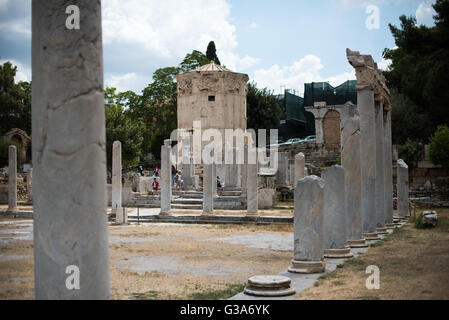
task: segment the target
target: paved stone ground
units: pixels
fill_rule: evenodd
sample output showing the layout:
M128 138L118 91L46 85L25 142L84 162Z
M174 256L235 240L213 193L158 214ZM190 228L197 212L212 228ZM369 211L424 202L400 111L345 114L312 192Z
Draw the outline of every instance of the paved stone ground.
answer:
M295 289L296 293L293 295L281 297L261 297L248 295L242 292L230 298L229 300L295 300L296 298L301 292L314 285L314 284L318 279L321 275L334 271L340 263L341 264L348 259L326 259L326 273L310 274L303 274L291 273L287 271L282 272L278 274L291 278L291 287ZM362 253L364 253L369 250L369 247L365 248L352 248L351 251L354 255L355 258ZM374 241L367 241L368 244L376 243L378 240ZM384 237L383 235L380 235L380 239ZM392 229L387 231L391 233Z

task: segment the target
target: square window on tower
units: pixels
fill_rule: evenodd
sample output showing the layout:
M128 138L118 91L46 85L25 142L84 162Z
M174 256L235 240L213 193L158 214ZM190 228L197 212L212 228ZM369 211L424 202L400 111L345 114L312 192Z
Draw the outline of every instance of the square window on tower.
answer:
M215 96L208 96L208 101L215 101Z

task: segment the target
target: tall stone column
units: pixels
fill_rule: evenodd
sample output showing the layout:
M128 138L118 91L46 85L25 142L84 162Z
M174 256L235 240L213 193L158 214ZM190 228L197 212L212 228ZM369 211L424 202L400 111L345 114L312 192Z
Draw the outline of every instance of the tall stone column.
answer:
M161 148L161 210L160 214L163 215L169 214L171 210L172 187L171 166L171 158L170 160L171 152L171 140L165 140L164 144Z
M409 216L409 180L408 167L406 163L400 158L397 162L397 211L399 219L404 219Z
M257 159L255 164L251 163L246 164L247 170L247 180L246 184L247 188L247 215L258 215L258 163ZM250 152L254 152L254 157L256 157L257 153L255 148L251 148Z
M193 168L193 162L192 164L193 158L189 151L189 156L185 157L185 161L187 161L182 164L182 175L184 183L184 188L186 189L190 189L194 187L194 178L192 170Z
M294 180L292 183L293 186L296 186L297 181L305 177L305 156L303 153L299 153L295 156L294 175Z
M18 211L17 202L17 151L16 146L12 145L9 148L9 153L8 176L8 212L13 213Z
M122 206L122 160L121 141L114 141L112 148L112 212L116 217L116 223L122 224L127 223L127 216L126 212Z
M105 116L103 82L101 15L101 1L81 0L75 2L80 10L80 29L66 29L66 20L69 16L66 12L67 0L42 1L32 0L32 150L34 182L34 238L35 294L37 299L106 299L110 298L107 216Z
M353 256L347 243L346 228L347 230L346 217L345 192L345 179L345 169L341 166L335 165L323 172L322 177L324 181L324 256L327 258L347 258Z
M376 165L376 137L375 120L374 93L371 86L357 86L358 102L358 109L360 116L361 146L362 202L362 216L364 236L367 240L375 240L379 239L376 231L377 221L375 195Z
M307 176L297 182L294 193L294 258L291 265L288 269L289 272L298 273L320 273L325 271L325 263L323 253L324 249L323 230L324 187L324 183L322 179L316 176Z
M393 219L393 180L392 157L392 144L391 121L391 110L389 110L384 112L384 135L385 139L384 148L384 158L385 162L384 166L385 180L384 179L385 185L384 190L385 194L384 198L385 212L384 210L386 227L394 228Z
M203 163L203 170L204 174L203 181L203 214L205 215L213 213L214 197L213 192L213 186L214 182L213 175L213 171L214 163ZM208 154L210 154L210 150L206 150ZM211 149L209 148L211 147L207 146L204 148Z
M247 168L248 160L248 145L245 144L243 149L244 155L244 162L241 167L241 185L243 193L244 194L246 193L247 185L247 179L248 179L247 175L247 171L248 167Z
M385 186L385 174L384 167L385 163L384 150L385 149L384 142L385 139L384 134L384 128L383 103L375 103L376 135L376 168L375 191L375 198L376 220L376 231L380 234L386 234L387 232L385 226L385 206L384 202L385 192L384 190Z
M279 185L288 185L288 160L287 153L283 152L279 152L278 155L278 168L276 174L276 184Z
M32 176L33 168L30 168L28 172L27 173L27 181L26 186L27 184L27 190L28 202L32 202Z
M361 208L361 173L360 140L360 118L355 105L349 104L343 109L341 121L341 159L342 165L345 169L345 194L347 229L347 237L349 246L354 248L361 247L367 247L363 232Z

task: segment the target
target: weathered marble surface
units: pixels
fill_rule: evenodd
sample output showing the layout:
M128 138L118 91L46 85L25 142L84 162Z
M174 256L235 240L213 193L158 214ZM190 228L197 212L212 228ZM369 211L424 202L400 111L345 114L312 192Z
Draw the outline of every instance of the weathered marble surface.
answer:
M213 199L214 201L213 194L213 185L215 181L215 179L213 179L213 169L214 163L203 163L203 170L204 174L203 179L203 214L209 214L213 212ZM210 152L210 147L206 146L205 149L209 149L205 151L209 154Z
M324 184L323 179L312 175L299 180L296 186L294 193L294 260L299 261L319 261L323 260L324 241L323 236L323 219L324 197Z
M67 1L63 0L32 1L32 149L34 184L34 256L35 294L37 299L108 299L110 295L107 218L105 126L101 18L101 1L81 0L75 2L81 9L81 24L79 30L68 30L65 26ZM65 273L68 266L76 266L79 270L80 290L69 290L65 283L74 272Z
M363 232L361 206L361 173L360 140L360 118L355 105L351 104L347 104L342 112L341 125L341 159L342 165L345 169L345 194L347 229L347 240L356 240L363 239Z
M164 144L161 148L161 168L160 172L161 178L161 214L166 214L170 213L171 209L172 187L171 166L171 162L170 157L171 151L170 140L165 140Z
M305 156L303 153L299 153L295 156L294 173L294 180L292 183L293 186L295 186L298 180L299 180L305 177Z
M8 155L9 159L8 166L8 212L14 212L18 211L17 204L17 151L16 146L10 145L8 150Z
M122 161L121 145L121 141L114 141L112 148L112 212L122 212L122 166L121 159ZM118 219L118 214L117 217Z
M384 169L385 177L384 181L385 185L384 189L385 223L388 224L393 224L393 180L392 157L392 144L391 121L391 110L384 112L384 136L385 140L384 145L384 162L385 160Z
M27 173L27 183L26 181L27 188L27 192L28 200L31 201L32 201L32 184L33 168L30 168Z
M288 160L287 153L283 152L279 152L278 155L278 168L276 174L276 184L279 185L288 185Z
M362 217L364 233L375 233L376 231L377 219L375 207L375 191L376 169L376 138L375 121L374 98L373 90L369 87L358 88L358 103L357 105L360 116L361 148L362 200Z
M377 228L385 228L385 206L384 202L385 194L384 187L385 189L385 169L384 171L385 161L384 152L385 148L384 144L385 140L384 133L383 103L376 103L375 107L376 129L376 168L375 191L376 224Z
M331 167L322 173L322 177L324 182L324 232L324 249L339 249L347 247L346 227L347 229L346 220L345 189L345 169L341 166L336 165Z
M257 215L258 211L258 165L256 160L256 164L246 164L247 178L247 183L246 181L247 189L247 215ZM250 148L255 153L255 148Z
M403 218L409 216L409 194L408 196L409 188L409 179L408 166L401 158L397 162L397 199L398 217Z

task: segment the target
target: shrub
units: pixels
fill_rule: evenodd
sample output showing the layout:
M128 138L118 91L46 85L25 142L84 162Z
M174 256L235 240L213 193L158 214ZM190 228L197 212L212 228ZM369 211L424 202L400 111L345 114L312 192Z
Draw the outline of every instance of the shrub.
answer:
M419 161L423 159L425 154L424 151L424 144L418 141L413 141L409 139L406 143L398 148L399 157L405 161L410 168L414 168L417 166L418 162Z
M442 166L447 169L449 168L449 126L438 126L438 127L433 136L430 138L429 157L433 164Z

